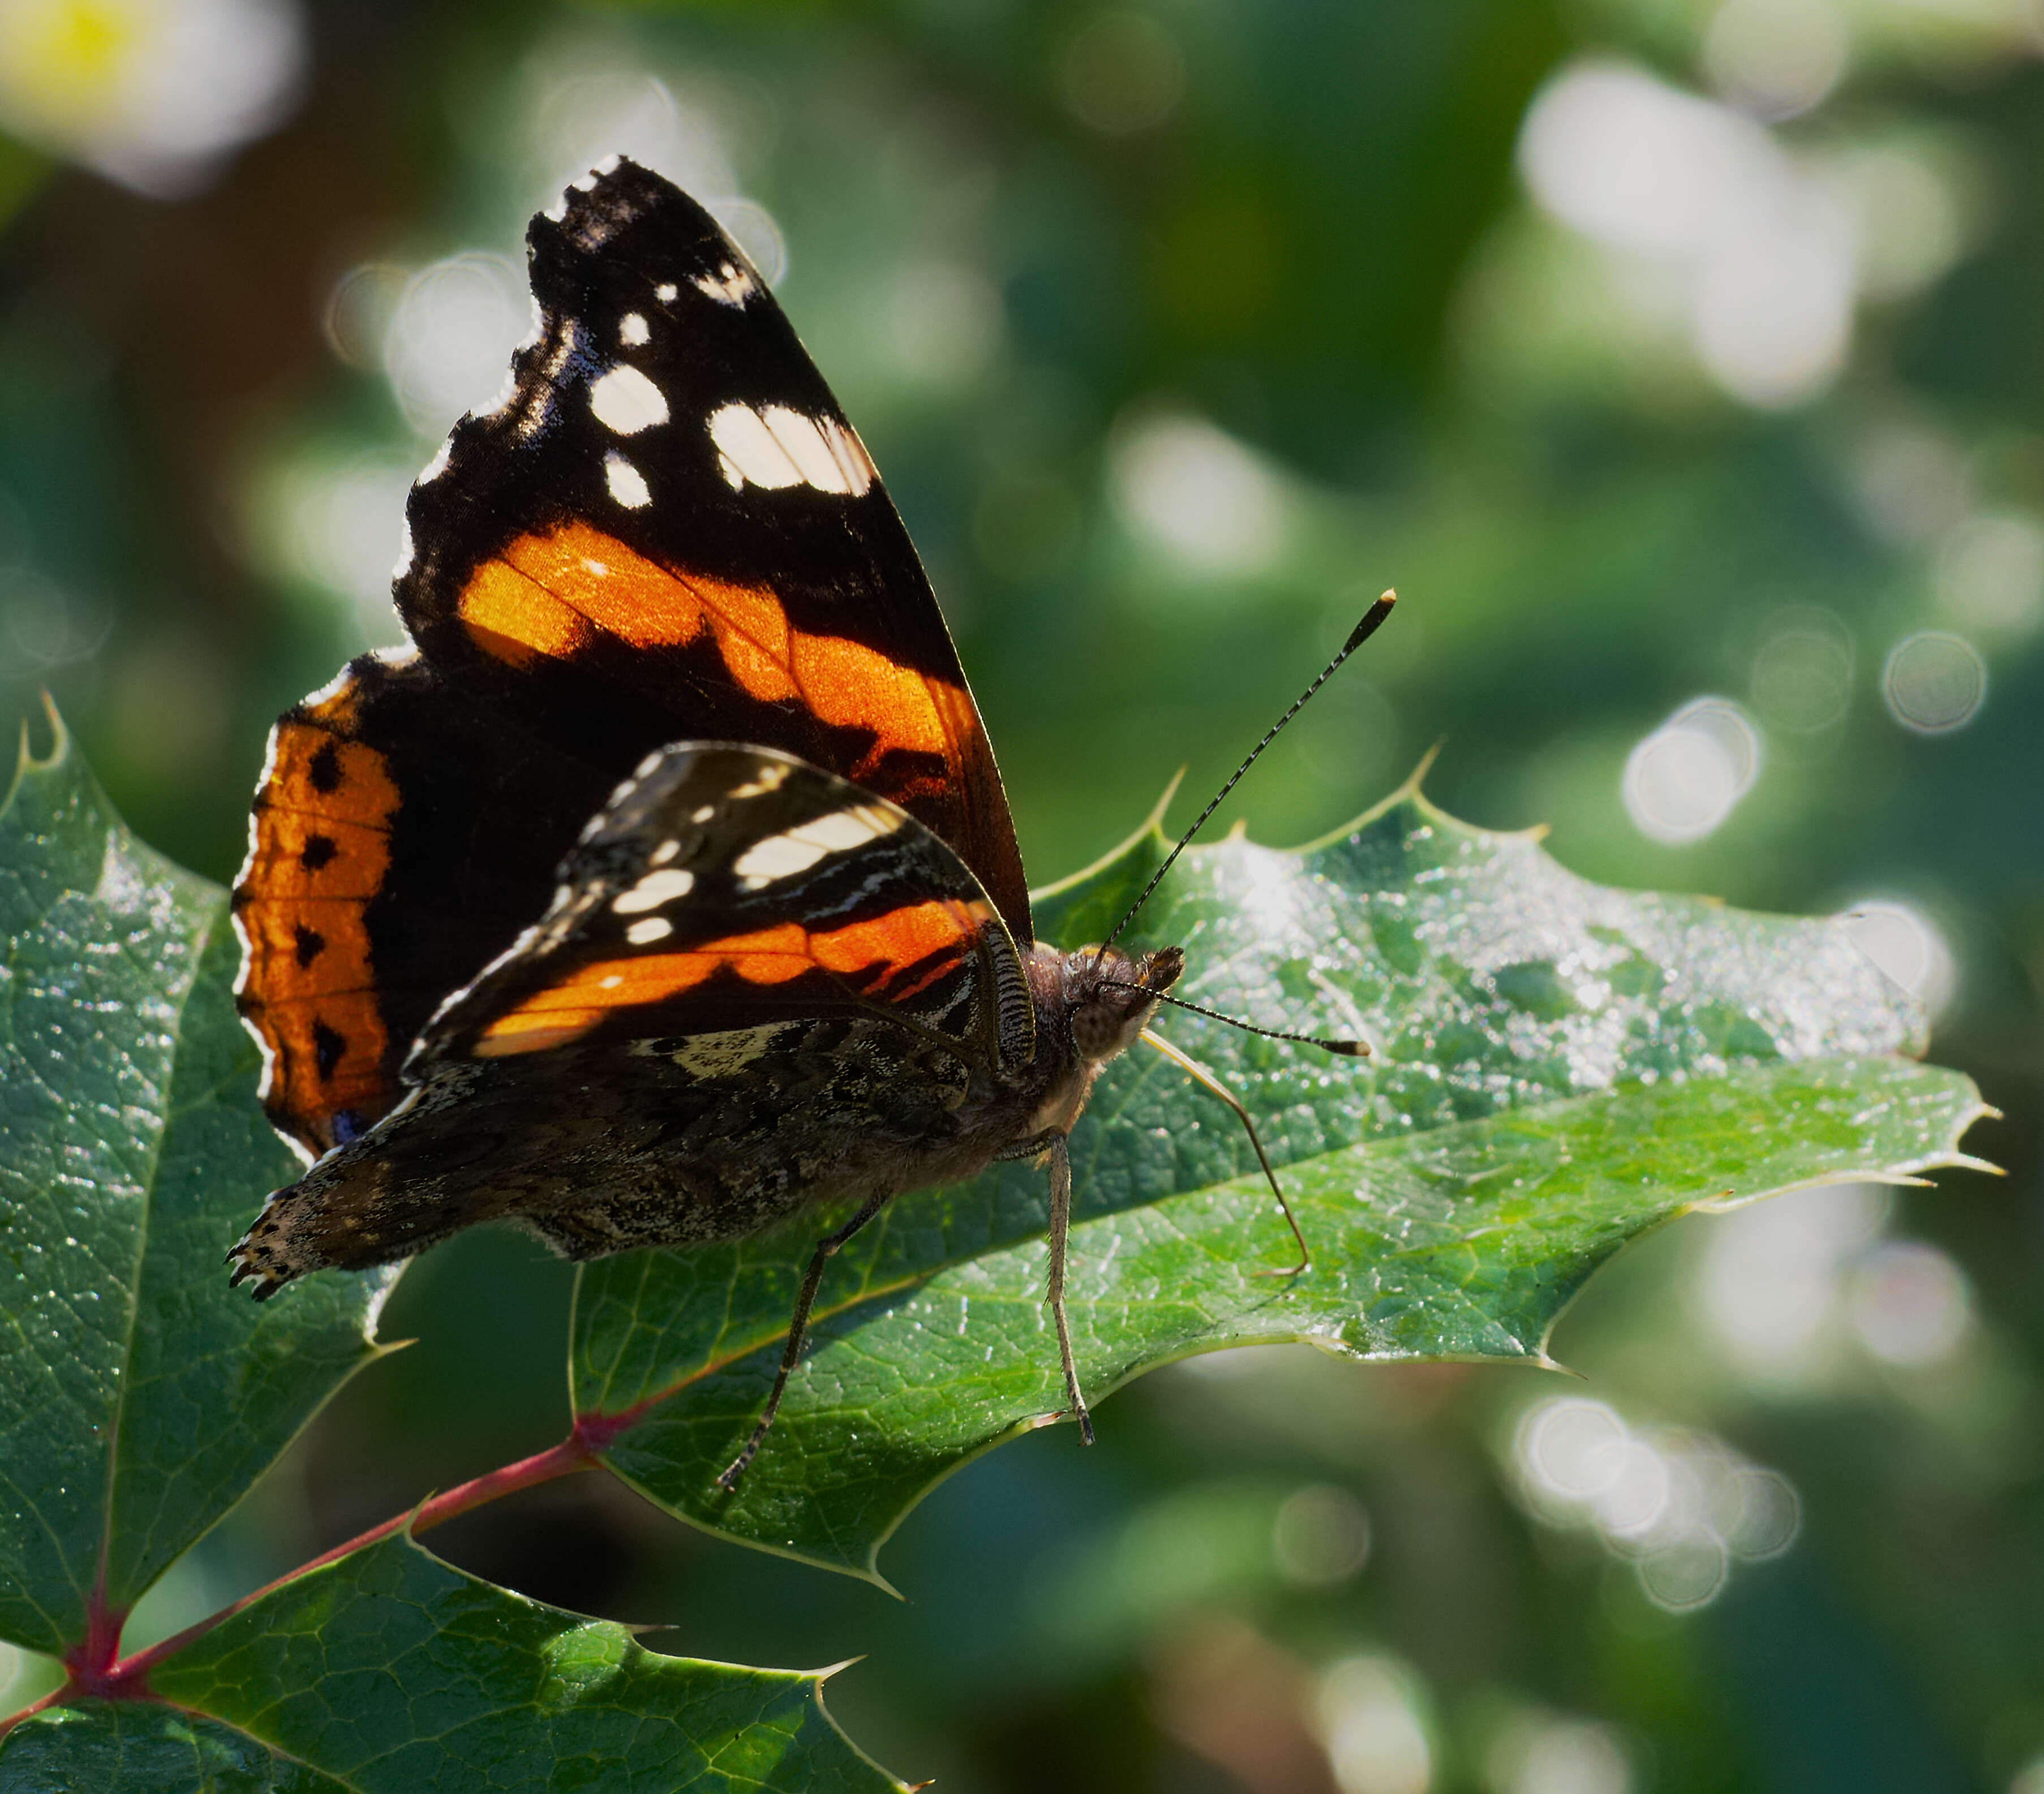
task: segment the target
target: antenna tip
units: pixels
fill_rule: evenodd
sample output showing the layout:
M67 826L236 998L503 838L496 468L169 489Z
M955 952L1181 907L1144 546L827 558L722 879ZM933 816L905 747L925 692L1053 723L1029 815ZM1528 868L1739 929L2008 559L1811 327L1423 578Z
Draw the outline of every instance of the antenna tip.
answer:
M1388 588L1381 595L1377 602L1385 605L1394 605L1397 601L1397 594L1395 590Z
M1371 1049L1366 1041L1324 1039L1315 1043L1326 1050L1343 1056L1365 1057L1371 1056Z
M1338 665L1362 643L1389 617L1396 601L1395 591L1387 590L1369 609L1354 628L1334 664Z

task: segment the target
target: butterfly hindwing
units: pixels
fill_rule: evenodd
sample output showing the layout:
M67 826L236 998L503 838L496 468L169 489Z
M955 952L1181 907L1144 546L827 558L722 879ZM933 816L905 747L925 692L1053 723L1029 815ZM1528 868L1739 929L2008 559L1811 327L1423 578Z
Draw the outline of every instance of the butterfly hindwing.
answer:
M323 1265L362 1266L405 1254L478 1220L517 1220L578 1258L636 1245L740 1235L805 1204L900 1181L937 1181L974 1161L969 1093L1032 1056L1034 1015L1015 943L975 877L950 848L897 806L788 755L743 745L679 743L651 758L596 817L564 865L547 915L432 1019L404 1070L411 1093L394 1112L275 1198L237 1254L262 1288Z
M553 904L540 923L433 1019L405 1070L414 1081L447 1058L510 1062L574 1043L688 1037L766 1025L779 1019L855 1015L882 1018L957 1046L983 1064L1013 1064L1029 1056L1032 1017L1012 937L975 877L952 850L901 809L845 780L773 750L732 743L677 743L651 757L591 823L563 868Z
M1000 777L943 622L907 536L868 459L770 293L705 213L654 174L623 161L571 188L559 215L534 220L528 248L539 325L498 408L463 420L413 490L396 597L417 654L365 658L280 721L257 801L235 909L248 948L240 1001L265 1049L271 1119L315 1154L355 1137L401 1095L398 1068L435 1006L503 952L545 907L556 865L619 780L667 742L725 739L778 747L900 805L956 851L1022 946L1030 939L1027 892Z

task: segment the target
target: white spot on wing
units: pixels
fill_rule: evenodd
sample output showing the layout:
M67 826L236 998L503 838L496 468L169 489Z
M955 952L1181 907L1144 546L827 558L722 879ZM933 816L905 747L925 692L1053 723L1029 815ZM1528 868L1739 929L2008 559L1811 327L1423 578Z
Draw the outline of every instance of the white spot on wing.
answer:
M667 937L673 931L672 924L663 917L649 916L632 924L626 929L626 939L636 947L647 945Z
M760 414L764 424L799 469L805 482L820 490L848 493L850 486L844 470L832 455L819 421L784 406L769 405Z
M681 843L676 839L669 839L661 843L650 856L649 863L656 867L667 864L678 856L681 850Z
M733 863L743 889L757 889L777 881L805 872L828 854L847 851L893 832L901 827L903 818L897 812L874 805L860 805L821 816L756 843Z
M747 482L768 489L781 489L803 482L803 472L774 436L759 413L743 404L722 406L710 419L710 433L722 456L725 476L736 489Z
M589 398L591 409L599 421L619 435L628 435L667 421L670 408L657 386L645 375L634 367L620 365L612 369L590 386Z
M733 403L720 408L712 417L709 431L720 453L721 472L736 490L747 483L774 490L805 482L817 490L862 497L876 477L870 459L855 435L835 417L813 417L786 406L770 405L761 410Z
M640 914L685 896L691 890L695 882L694 874L684 869L660 869L647 873L633 887L613 898L610 908L618 914Z
M824 419L823 434L832 454L843 473L847 492L852 496L863 496L877 478L877 471L857 435L835 418Z
M728 796L735 799L743 799L767 794L778 789L787 779L793 770L791 765L777 761L770 761L761 764L754 778L731 789ZM699 816L698 820L707 820L706 816Z
M670 302L678 296L678 287L672 282L663 282L657 286L655 291L657 299L662 302Z
M627 347L643 346L649 340L650 331L646 320L641 313L634 312L625 314L620 321L619 332L621 343Z
M694 277L693 284L707 296L721 304L741 308L758 289L747 270L728 263L714 275L705 275Z
M612 497L624 508L636 509L647 505L651 501L650 490L642 474L622 455L613 451L606 454L605 466L606 480Z
M697 824L706 824L716 815L716 806L713 805L705 805L699 807L691 813L691 820Z

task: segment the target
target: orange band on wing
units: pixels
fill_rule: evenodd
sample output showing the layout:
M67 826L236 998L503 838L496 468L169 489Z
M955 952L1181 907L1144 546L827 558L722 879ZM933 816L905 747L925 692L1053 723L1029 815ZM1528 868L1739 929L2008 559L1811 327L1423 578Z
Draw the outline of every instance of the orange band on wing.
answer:
M585 522L571 521L548 533L521 536L476 570L459 597L459 613L474 642L492 656L521 668L540 656L567 659L591 644L598 632L638 648L686 645L709 634L736 685L764 703L796 699L824 724L869 728L877 735L871 761L892 750L935 755L955 763L961 743L978 736L970 699L956 683L930 678L859 642L793 630L782 604L771 590L671 572Z
M859 993L870 1000L902 1001L953 969L993 912L981 902L938 899L895 910L873 920L814 934L791 922L680 952L637 955L586 965L557 985L540 991L489 1024L472 1050L479 1057L495 1057L548 1048L573 1042L619 1009L659 1003L699 985L724 968L752 985L778 985L817 969L857 982ZM919 967L921 974L912 985L889 993L887 985Z
M351 677L329 695L279 723L272 737L268 770L255 803L250 854L236 885L234 911L246 957L238 989L242 1011L268 1048L263 1101L273 1120L317 1151L334 1145L333 1117L347 1110L371 1118L387 1107L392 1093L382 1062L388 1042L371 970L365 907L382 886L390 864L389 824L401 801L383 755L352 737L359 696Z

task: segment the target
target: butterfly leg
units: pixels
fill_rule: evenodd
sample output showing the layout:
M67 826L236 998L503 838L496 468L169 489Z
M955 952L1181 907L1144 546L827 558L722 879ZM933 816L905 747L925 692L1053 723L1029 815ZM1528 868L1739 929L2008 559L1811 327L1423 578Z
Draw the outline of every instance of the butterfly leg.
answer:
M1072 1348L1065 1298L1065 1286L1070 1212L1071 1180L1068 1136L1058 1132L1049 1141L1051 1197L1048 1238L1050 1262L1047 1297L1055 1321L1067 1396L1068 1410L1077 1419L1082 1443L1092 1445L1094 1437L1089 1410L1081 1390Z
M889 1192L872 1195L848 1223L817 1243L798 1293L783 1355L768 1401L751 1436L736 1458L716 1478L717 1486L731 1490L749 1466L772 1426L793 1370L800 1359L812 1308L827 1262L855 1235L872 1220L889 1199Z
M1265 1151L1253 1122L1245 1106L1214 1074L1162 1037L1146 1028L1139 1038L1164 1055L1230 1107L1243 1123L1267 1181L1300 1250L1299 1262L1293 1267L1256 1272L1258 1276L1296 1276L1311 1270L1311 1255L1309 1248Z

